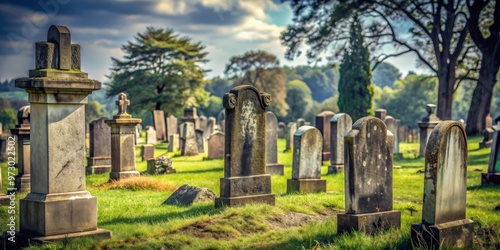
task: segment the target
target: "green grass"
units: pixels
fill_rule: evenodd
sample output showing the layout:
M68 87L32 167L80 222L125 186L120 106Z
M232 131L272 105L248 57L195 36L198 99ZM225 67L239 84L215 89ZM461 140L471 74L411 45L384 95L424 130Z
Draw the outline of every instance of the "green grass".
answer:
M172 158L177 174L152 176L143 174L133 185L112 187L108 185L108 174L87 176L87 188L98 200L98 227L113 231L113 237L108 240L78 239L63 243L57 243L40 246L32 246L31 249L112 249L116 248L135 249L325 249L405 249L412 248L410 240L410 228L412 223L419 223L421 219L423 184L423 174L416 172L424 167L424 158L415 159L413 151L418 151L418 143L401 143L401 149L404 159L395 159L394 165L403 167L393 171L394 209L402 211L402 220L401 229L393 229L370 236L357 233L336 235L336 213L344 211L344 174L326 175L328 162L322 168L322 178L327 180L327 193L311 194L286 194L286 180L291 177L292 152L282 153L286 142L280 139L278 143L279 152L278 161L285 166L285 176L272 176L272 191L276 196L276 206L256 204L233 208L215 208L213 202L201 203L188 207L181 207L161 204L171 195L173 189L187 183L191 185L208 188L219 194L219 180L223 175L223 159L204 160L205 155L190 157L179 156L179 152L168 153ZM500 211L494 211L495 206L500 205L500 186L481 186L481 173L487 170L490 149L478 149L480 137L469 138L469 154L467 202L467 217L475 221L476 249L500 249ZM136 151L137 158L137 170L142 173L146 170L146 163L140 161L139 146ZM155 148L155 157L166 153L168 144L157 144ZM0 221L7 221L8 216L6 207L0 207ZM2 177L6 184L6 164L2 163ZM2 222L0 229L5 232L7 226ZM17 202L26 194L17 194Z

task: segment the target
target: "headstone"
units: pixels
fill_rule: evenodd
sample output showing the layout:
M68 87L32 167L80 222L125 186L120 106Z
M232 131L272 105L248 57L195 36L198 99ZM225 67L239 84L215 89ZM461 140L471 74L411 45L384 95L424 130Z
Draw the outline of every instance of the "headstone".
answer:
M216 131L209 137L208 142L208 159L224 158L224 149L225 148L224 143L224 133L223 133L219 131Z
M205 151L205 145L204 147L205 142L204 131L200 129L196 129L195 132L196 146L197 144L198 153L204 153Z
M91 236L98 238L111 238L111 231L97 228L97 199L86 190L84 162L85 152L85 111L84 106L87 102L90 93L101 88L101 83L96 80L89 79L86 73L80 71L80 62L79 45L70 45L70 32L66 27L52 25L49 29L47 36L48 42L39 42L36 46L36 69L29 72L29 77L16 79L16 87L24 89L28 92L30 104L30 121L37 121L30 124L31 166L36 166L31 169L31 191L20 202L20 221L18 237L27 238L31 241L59 240L65 240L78 237Z
M426 110L428 114L426 117L422 118L421 122L417 123L420 129L420 147L419 154L420 158L425 156L425 151L426 145L431 133L436 125L440 122L439 118L434 115L434 112L436 108L436 105L432 104L427 104L426 109Z
M179 134L173 134L169 136L168 152L174 152L178 150L179 150Z
M217 195L211 190L206 188L201 188L187 184L184 184L175 191L163 204L169 205L188 206L192 205L193 203L206 202L213 202Z
M277 131L277 118L272 111L267 111L266 114L266 174L284 175L284 165L278 163Z
M208 139L213 132L214 134L216 123L216 119L213 117L209 117L207 121L207 127L205 131L206 138Z
M194 129L199 129L200 127L200 119L197 114L197 109L193 107L188 108L184 109L184 117L181 118L181 123L188 122L190 122L194 124Z
M400 152L399 147L400 139L399 134L400 120L396 119L393 117L389 115L387 115L384 120L383 120L386 125L388 130L392 133L394 137L393 154L395 156L399 158L402 158L402 154Z
M145 144L141 146L141 160L143 161L147 161L154 158L154 145L150 144Z
M494 131L492 127L492 119L490 115L491 114L487 114L485 118L485 128L483 131L483 141L479 143L479 148L490 148L493 142L493 137Z
M287 180L287 193L300 192L298 193L326 192L326 180L321 180L322 152L323 139L320 132L317 128L310 126L302 126L295 132L294 139L294 147L292 169L292 178Z
M284 139L286 136L287 127L285 123L283 122L279 122L278 125L278 138Z
M113 119L104 121L111 127L111 165L110 180L118 180L133 177L137 177L141 174L136 169L134 135L134 129L136 125L142 122L142 120L137 118L132 118L132 116L127 113L127 107L131 104L126 94L120 93L116 102L118 109L117 115L113 116Z
M226 116L225 109L221 110L218 114L217 119L217 124L221 125L220 126L220 131L223 132L225 131L225 127L226 121L225 123Z
M330 138L330 121L334 115L334 113L330 111L324 111L316 115L316 126L322 135L323 138ZM322 161L326 161L330 160L330 139L325 139L327 140L323 140L322 157Z
M183 141L184 143L183 134L185 132L182 132L186 129L184 129L187 123L185 122L184 122L180 124L178 128L179 140L179 148L182 149L183 147Z
M199 117L199 128L197 128L201 130L205 133L207 129L208 121L207 117L203 115ZM207 133L204 137L204 138L208 137L208 135Z
M293 150L293 145L294 137L293 137L297 128L295 122L291 122L287 124L286 140L286 144L284 152L289 152L287 151Z
M413 224L411 228L411 237L414 246L422 246L429 249L436 249L444 247L471 249L473 244L474 224L472 220L466 218L467 164L467 139L464 128L459 122L453 121L441 121L433 130L428 141L425 156L424 194L423 197L422 220L422 224Z
M184 124L182 137L181 154L183 156L193 156L198 154L199 153L196 138L194 123L190 122L185 122Z
M167 140L167 136L165 122L165 118L164 111L162 110L154 110L153 113L154 126L156 133L156 140L160 142L165 141Z
M297 129L301 127L306 125L306 121L302 118L298 118L296 122L296 125Z
M401 223L401 215L400 211L393 210L393 180L392 169L393 157L392 153L393 143L393 136L382 121L375 117L364 117L354 123L351 130L344 136L345 164L345 172L344 176L345 188L345 213L337 215L337 232L358 231L368 234L372 234L390 228L399 228Z
M11 130L12 135L17 138L17 163L18 173L15 177L15 183L14 187L19 191L25 191L29 189L30 185L31 162L30 157L30 106L28 105L20 108L17 113L18 124L13 128Z
M482 174L482 185L491 184L500 185L500 123L497 123L497 125L493 126L494 131L493 138L488 167L488 172Z
M177 130L178 128L178 122L176 117L172 115L169 115L166 119L166 130L168 139L170 139L170 136L174 134L178 134ZM170 142L170 141L171 140L167 141Z
M150 126L146 126L146 144L153 144L153 145L157 143L157 134L154 128L155 127Z
M383 121L385 120L387 113L386 109L376 109L375 112L375 117L376 117Z
M352 118L347 114L343 113L339 113L334 115L330 121L330 125L331 135L330 139L331 141L331 146L330 165L328 168L328 174L338 173L339 172L344 171L344 137L352 128Z
M90 144L89 150L88 165L86 168L86 174L97 174L109 172L111 171L111 130L109 126L105 123L106 117L100 117L89 123L89 129L90 134L89 138Z
M2 135L3 131L3 126L1 122L0 123L0 135Z
M142 140L141 135L142 127L139 123L135 128L135 145L136 145L143 142L143 138Z
M271 97L268 93L260 92L254 86L245 85L241 85L232 89L230 93L226 93L223 98L223 102L226 112L225 150L224 169L224 177L220 181L220 187L221 197L215 200L215 207L228 206L235 206L244 205L248 203L265 203L275 205L275 195L271 193L271 176L265 173L266 159L265 160L266 144L265 140L266 132L266 108L271 104Z
M159 157L150 159L147 162L147 173L150 174L169 174L176 173L176 171L173 166L171 157L164 155Z

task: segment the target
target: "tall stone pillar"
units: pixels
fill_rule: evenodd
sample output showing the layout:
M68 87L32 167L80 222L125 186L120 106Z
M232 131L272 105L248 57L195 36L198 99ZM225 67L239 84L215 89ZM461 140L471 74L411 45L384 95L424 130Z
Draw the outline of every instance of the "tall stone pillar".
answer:
M20 201L20 234L35 241L58 240L92 235L99 238L111 238L111 231L97 228L97 199L86 190L85 181L85 111L84 107L88 100L88 95L93 91L101 88L101 82L88 78L87 73L80 71L80 47L76 44L71 44L71 36L67 27L53 25L48 29L47 42L36 42L36 68L29 71L29 77L16 79L16 87L22 88L29 93L31 130L31 191L25 198Z
M18 123L15 128L11 129L12 134L17 137L17 145L18 149L17 154L18 160L17 162L18 174L15 178L15 183L14 187L19 191L25 191L29 189L30 185L30 132L30 106L28 105L20 108L17 113Z
M435 108L436 110L436 105L432 104L427 104L426 106L426 110L428 114L426 117L422 118L421 122L417 123L420 129L420 147L419 154L420 158L425 156L425 151L427 143L428 140L435 126L439 123L440 119L435 115L434 114Z

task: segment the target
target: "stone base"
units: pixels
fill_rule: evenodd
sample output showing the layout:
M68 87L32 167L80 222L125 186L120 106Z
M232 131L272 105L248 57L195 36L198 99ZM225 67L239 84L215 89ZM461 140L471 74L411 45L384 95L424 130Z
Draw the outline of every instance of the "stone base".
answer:
M483 148L490 148L492 146L493 140L488 141L484 142L484 141L479 143L479 147L480 149Z
M447 247L458 248L471 249L473 245L474 225L472 220L468 219L461 220L455 221L434 225L416 224L412 224L411 229L411 236L412 244L416 247L422 247L426 249L437 249L441 247Z
M276 163L272 164L266 164L266 174L277 175L284 175L284 165Z
M3 246L7 246L7 249L18 249L28 247L29 245L38 244L50 243L51 242L63 240L71 240L76 238L87 237L91 237L100 240L110 239L112 236L112 232L108 230L97 228L96 230L74 233L55 235L51 236L47 236L33 235L21 232L15 232L15 242L9 241L8 238L11 237L10 231L5 232L3 240Z
M139 175L141 174L137 171L125 171L121 172L110 172L110 180L118 180L126 178L137 177L141 176Z
M103 165L99 166L87 166L86 169L86 173L87 175L94 174L98 174L107 173L111 171L111 165Z
M25 175L19 176L19 175L15 177L15 185L14 187L19 191L26 191L30 189L30 175L28 174L23 174Z
M320 179L288 179L287 182L287 193L292 193L296 192L301 193L307 193L326 192L326 180Z
M400 228L401 222L401 211L392 210L392 211L358 214L337 214L337 233L341 233L345 232L356 231L362 232L366 234L374 234L377 232L391 228Z
M215 207L217 208L225 206L233 207L236 206L243 206L250 203L265 203L274 206L275 204L275 195L273 194L261 194L257 195L244 196L234 197L224 197L216 198L215 201Z
M482 185L490 184L499 185L500 185L500 173L482 173Z
M344 166L343 164L341 165L332 165L328 166L328 170L327 174L333 174L341 172L345 171L344 170Z

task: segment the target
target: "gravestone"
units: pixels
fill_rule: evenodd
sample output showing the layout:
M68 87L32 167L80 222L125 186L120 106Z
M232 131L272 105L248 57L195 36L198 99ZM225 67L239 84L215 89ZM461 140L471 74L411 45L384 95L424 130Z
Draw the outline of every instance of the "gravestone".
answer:
M104 121L111 127L111 165L110 180L118 180L126 178L137 177L141 175L136 169L135 153L134 134L134 129L136 125L142 122L142 120L137 118L132 118L132 116L127 113L127 107L131 104L126 94L120 93L118 96L118 100L115 102L118 107L118 111L117 115L113 116L113 119Z
M483 133L483 141L479 143L479 148L490 148L493 142L493 138L494 130L492 127L492 119L490 115L491 114L487 114L485 118L485 128L482 133Z
M209 117L207 121L207 127L205 133L207 139L215 132L216 120L214 117Z
M302 118L298 118L296 122L296 125L297 129L301 127L301 126L305 126L306 125L306 121Z
M172 115L169 115L166 119L166 128L167 138L169 139L168 143L169 141L170 143L170 136L174 134L178 134L177 130L178 128L178 121L176 117Z
M226 121L225 123L226 116L225 109L221 110L218 114L217 119L217 124L220 125L220 131L223 132L225 131L225 127Z
M207 129L208 121L207 117L203 115L199 117L199 129L203 131L205 133ZM204 138L208 137L208 134L204 136Z
M168 152L174 152L178 150L179 150L179 134L173 134L169 136Z
M193 107L189 107L191 108L185 108L184 111L184 117L181 118L181 123L190 122L194 124L194 129L200 129L200 119L197 114L197 109Z
M322 151L323 139L321 133L317 128L310 126L302 126L294 133L294 145L292 169L292 178L287 180L287 193L299 192L300 193L326 192L326 180L321 180Z
M294 137L293 137L297 128L295 122L291 122L287 124L286 141L286 146L284 152L287 152L293 149L293 145Z
M154 145L150 144L145 144L141 146L141 160L143 161L147 161L154 158Z
M497 125L493 126L494 132L492 145L490 153L488 168L488 172L482 174L482 185L491 184L500 185L500 123L497 123Z
M224 149L225 148L224 143L224 133L223 133L219 131L216 131L209 137L208 142L208 159L224 158Z
M111 171L111 130L109 126L105 123L106 117L101 117L96 119L89 124L89 130L90 134L89 139L90 145L89 150L88 165L86 168L86 174L97 174L109 172Z
M323 138L330 138L330 121L334 115L334 113L330 111L324 111L316 115L316 123L315 127L319 130L322 135ZM325 139L327 140L323 140L322 157L322 161L326 161L330 160L330 139Z
M198 153L204 153L205 151L205 145L204 147L205 142L204 131L200 129L196 129L195 132L195 138L198 151Z
M385 120L387 113L386 109L376 109L375 112L375 117L376 117L383 121Z
M272 111L267 111L266 114L266 173L270 174L284 175L284 165L278 163L277 138L277 118Z
M352 128L352 118L347 114L343 113L339 113L334 115L330 121L331 138L330 136L331 143L330 166L328 166L328 174L338 173L339 172L344 171L344 138L345 134L349 132Z
M154 128L155 127L150 126L146 126L145 131L146 129L146 144L151 144L153 145L157 143L157 139L156 132Z
M226 93L223 98L223 103L226 113L225 151L224 168L224 177L220 181L220 197L215 200L215 207L228 206L237 206L244 205L248 203L265 203L275 205L275 195L271 193L271 176L265 173L266 159L265 160L266 144L265 140L266 132L266 108L271 104L271 96L266 93L258 91L255 87L247 85L241 85L232 89L230 93Z
M159 157L150 159L147 162L147 173L150 174L169 174L176 173L176 171L173 166L172 163L172 159L170 156L164 155Z
M167 140L167 136L165 122L165 118L164 111L162 110L154 110L153 113L154 126L156 133L156 140L160 142L165 141Z
M165 200L163 204L169 205L188 206L192 205L193 203L206 202L213 202L217 195L211 190L207 188L201 188L187 184L184 184L176 190L172 194L167 200Z
M142 127L139 123L135 128L135 145L136 145L143 142L143 138L142 140L141 135Z
M16 79L15 86L28 92L28 99L30 103L30 120L35 122L30 122L31 166L36 166L31 169L31 191L20 202L20 222L16 240L25 241L17 238L27 238L32 242L42 242L46 240L66 240L79 237L90 236L97 238L111 238L111 231L97 228L97 199L86 190L84 161L85 153L85 107L90 93L101 88L101 83L96 80L89 79L87 73L80 72L80 47L76 44L71 44L71 35L67 27L51 25L47 34L47 42L36 42L36 69L29 71L29 77Z
M28 105L20 108L17 113L17 118L18 122L14 129L13 127L11 130L12 135L17 138L17 163L18 173L15 177L15 182L14 187L19 191L25 191L29 189L30 185L31 162L30 157L30 106Z
M286 136L287 127L285 123L283 122L279 122L278 125L278 138L280 138L284 139Z
M453 121L441 121L433 130L428 141L425 156L424 194L423 196L422 223L411 225L411 238L414 246L423 246L429 249L437 249L441 247L446 247L471 249L473 244L474 224L472 220L466 218L467 164L467 139L464 128L459 122Z
M3 133L3 125L0 121L0 137Z
M181 155L184 156L193 156L199 154L197 142L196 140L195 127L194 123L190 122L184 122L184 123L181 141L182 141L181 150Z
M426 145L431 133L436 125L440 122L439 118L434 115L434 112L436 108L436 105L432 104L427 104L426 106L426 110L428 114L426 117L422 118L421 122L417 123L420 129L420 144L419 157L424 157L425 155L425 151Z
M400 138L399 136L400 120L396 119L393 117L389 115L387 115L384 120L383 120L386 125L388 130L392 133L394 137L393 154L395 156L401 159L402 158L402 154L400 152L399 148Z
M344 141L345 159L344 157L345 169L344 177L345 183L345 213L337 215L338 222L337 227L337 232L358 231L368 234L372 234L390 228L399 228L401 223L401 212L393 210L393 180L392 169L393 157L392 153L393 143L393 136L382 121L375 117L364 117L354 123L351 130L344 136Z

